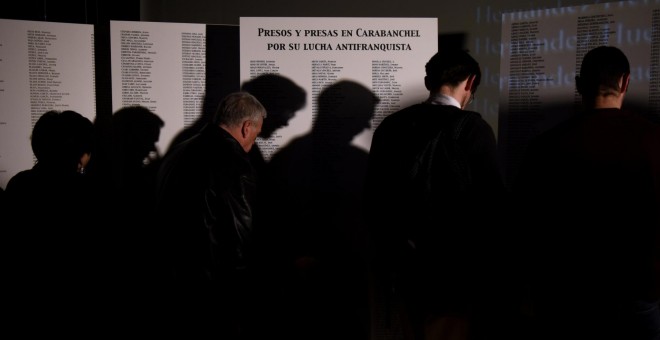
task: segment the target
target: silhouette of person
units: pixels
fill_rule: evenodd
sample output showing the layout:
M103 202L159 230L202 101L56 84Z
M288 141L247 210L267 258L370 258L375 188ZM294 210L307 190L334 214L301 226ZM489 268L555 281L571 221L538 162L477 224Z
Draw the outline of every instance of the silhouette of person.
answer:
M628 57L615 46L601 46L591 50L584 55L576 80L576 87L582 98L583 110L565 121L539 135L530 143L513 191L522 216L520 231L525 233L528 247L525 251L531 292L536 339L660 339L660 282L659 278L660 230L659 210L660 194L660 127L636 113L622 108L631 78Z
M144 106L128 106L120 109L113 114L112 120L114 153L113 164L115 172L115 183L119 188L132 189L135 185L150 184L145 182L153 181L152 175L148 172L156 170L160 156L156 145L160 136L160 131L164 125L164 120Z
M110 225L107 235L112 238L114 246L112 269L117 289L123 292L117 298L123 300L123 306L129 306L122 315L129 321L129 316L139 320L146 309L153 308L154 291L152 287L158 276L157 253L151 240L153 235L160 229L154 222L155 197L155 180L160 161L159 153L156 147L164 121L148 108L141 106L127 106L119 109L112 115L111 152L111 182L109 207L111 211L108 217Z
M260 311L254 304L261 283L254 272L253 225L256 202L256 178L248 154L261 130L266 111L256 98L247 92L234 92L223 99L209 124L197 135L173 147L164 157L157 175L157 197L156 214L162 237L155 236L162 248L163 258L168 266L165 279L169 280L166 293L172 300L167 301L172 307L165 310L173 315L165 318L165 328L188 332L197 330L206 336L219 336L225 339L246 339L255 328L254 320Z
M280 312L280 326L290 339L366 339L368 334L365 229L362 223L362 190L368 155L366 151L350 144L355 136L369 127L378 99L371 91L362 85L351 81L340 81L325 88L317 97L318 110L310 133L295 139L275 154L267 165L265 184L268 213L265 220L269 222L274 235L267 237L273 247L271 255L278 262L272 266L280 270L279 276L283 278L282 293L289 310L288 314Z
M240 90L248 92L255 96L262 104L266 109L269 118L265 120L259 137L266 140L272 137L276 131L284 127L288 126L289 121L295 116L296 112L303 108L306 103L306 94L305 90L286 77L276 74L264 74L245 82ZM256 169L258 174L262 172L266 162L263 153L258 143L250 150L251 162ZM267 152L271 153L275 151L271 149Z
M483 321L498 317L497 313L488 313L482 310L495 303L491 296L503 294L494 287L503 285L496 282L492 269L498 243L496 236L490 229L497 224L499 204L506 194L496 154L496 141L492 129L478 113L465 110L477 90L481 77L480 65L465 50L447 49L436 53L426 64L425 84L430 96L425 102L412 105L386 117L376 129L371 145L367 179L367 213L374 257L372 264L376 290L388 309L394 311L392 322L399 322L407 339L421 339L452 334L463 340L468 333L478 339L481 331L495 331ZM420 175L413 177L416 168ZM445 156L446 149L451 156Z
M20 171L8 181L5 193L8 206L6 227L10 232L7 248L13 259L6 274L5 288L10 295L6 300L11 308L13 321L7 321L13 326L37 323L54 333L71 334L88 331L91 326L89 315L99 310L96 306L102 304L97 293L101 276L102 264L99 260L99 234L92 222L95 208L92 189L84 173L92 153L94 144L94 131L92 122L77 112L69 110L60 112L55 110L44 113L36 122L31 133L31 146L37 161L31 169Z

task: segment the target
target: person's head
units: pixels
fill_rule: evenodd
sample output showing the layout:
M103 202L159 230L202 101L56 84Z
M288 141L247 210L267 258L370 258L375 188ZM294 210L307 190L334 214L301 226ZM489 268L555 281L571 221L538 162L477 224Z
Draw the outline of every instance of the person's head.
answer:
M425 67L426 72L425 81L426 88L433 94L440 92L454 97L460 102L462 107L465 107L469 102L479 86L481 78L481 71L478 63L467 51L460 49L448 49L437 52L428 62Z
M89 119L74 111L69 110L61 112L53 110L45 113L38 119L33 128L31 138L31 146L34 154L39 164L58 171L73 172L77 171L82 172L89 161L94 144L94 131L93 124Z
M165 123L160 117L146 107L140 106L127 106L121 108L113 114L112 118L113 140L114 145L117 151L121 152L121 156L126 161L137 164L143 163L158 152L156 145L159 139L161 130Z
M247 92L240 91L229 94L221 101L218 108L213 116L212 121L213 124L219 126L231 134L240 144L247 153L254 144L262 128L264 118L266 118L266 111L262 104L254 96Z
M303 108L306 104L306 91L291 80L278 74L263 74L242 84L241 90L250 93L255 96L267 111L268 117L264 122L260 136L263 138L269 138L279 129L288 125L289 121L293 118L296 112Z
M349 144L353 138L364 130L371 127L371 120L374 114L376 106L381 100L368 88L357 82L346 80L341 80L330 85L325 88L318 94L317 103L318 108L316 117L313 123L312 130L315 135L319 137L319 142L335 142Z
M588 51L583 58L579 73L576 77L576 86L577 90L581 95L584 103L591 106L597 106L597 101L604 100L622 98L622 94L626 93L630 77L630 64L625 54L618 48L611 46L601 46Z

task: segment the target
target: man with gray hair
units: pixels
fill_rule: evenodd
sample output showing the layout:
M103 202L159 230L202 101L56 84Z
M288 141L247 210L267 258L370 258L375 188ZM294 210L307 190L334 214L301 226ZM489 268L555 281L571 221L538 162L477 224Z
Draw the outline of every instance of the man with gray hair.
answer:
M173 308L167 320L166 328L182 326L174 330L195 330L229 339L245 339L248 320L247 313L251 311L254 291L249 288L254 285L253 260L254 252L252 239L255 198L256 194L256 178L248 154L261 130L266 110L256 98L247 92L234 92L223 99L211 120L198 134L177 145L165 155L157 177L157 226L165 236L159 243L165 257L158 260L164 264L164 281L167 292L174 292L174 301L167 301Z

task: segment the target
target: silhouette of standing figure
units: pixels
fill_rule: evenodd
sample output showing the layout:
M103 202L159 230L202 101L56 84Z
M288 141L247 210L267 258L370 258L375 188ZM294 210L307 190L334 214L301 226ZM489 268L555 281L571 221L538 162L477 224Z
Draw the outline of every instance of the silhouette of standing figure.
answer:
M660 139L660 126L623 107L629 83L633 81L628 57L615 46L601 46L586 52L576 79L576 87L582 98L583 110L532 140L519 173L515 187L516 206L522 214L520 231L525 234L527 279L530 284L536 339L660 340Z
M102 267L99 257L100 234L93 222L95 203L92 189L84 173L91 156L94 143L94 130L92 122L77 112L69 111L49 111L43 114L34 125L31 137L31 147L38 162L30 169L21 171L10 179L6 188L7 209L8 216L6 228L10 233L7 244L13 259L6 277L5 288L11 295L8 299L13 320L8 322L12 327L28 321L30 326L39 325L34 331L47 329L49 334L62 332L68 335L89 330L92 312L102 310L98 285Z
M158 281L161 269L156 265L159 254L155 246L154 237L159 231L160 226L156 225L154 217L155 203L155 181L160 162L160 156L156 144L159 139L164 122L159 116L144 106L127 106L119 109L112 115L111 164L111 200L107 206L111 209L109 219L111 223L108 233L113 239L112 268L119 292L117 300L123 302L119 305L123 310L122 316L126 325L144 323L142 315L147 314L154 308L159 308L154 304L159 297L153 287Z
M367 207L370 236L374 251L373 269L377 290L383 292L383 300L398 313L392 313L393 320L401 323L406 339L420 340L450 334L459 339L487 339L503 324L497 321L510 312L499 299L507 295L503 290L505 273L501 271L507 261L501 261L502 229L495 230L492 226L498 224L499 205L507 195L499 169L494 131L479 113L466 110L480 84L481 74L479 63L466 51L459 49L445 49L432 56L426 64L424 81L429 96L424 102L411 105L387 116L375 130L370 150L367 183Z
M340 81L329 86L320 93L317 100L318 110L310 133L295 139L275 154L267 166L266 192L269 212L265 220L271 223L274 235L268 238L273 246L272 256L277 258L277 266L284 273L283 294L286 303L290 305L290 314L282 315L287 335L294 339L366 339L368 325L364 227L362 223L362 191L368 156L366 151L350 144L355 136L369 127L378 99L370 90L360 84L349 81Z
M225 339L247 339L255 329L255 318L262 312L252 304L263 282L256 278L254 263L253 223L256 212L256 178L248 156L262 127L266 111L256 98L247 92L234 92L223 99L212 119L198 134L170 149L164 157L157 175L157 199L156 208L159 232L155 238L162 244L162 259L167 267L166 306L171 313L163 326L179 328L188 337L191 331L199 331L206 337L213 336Z

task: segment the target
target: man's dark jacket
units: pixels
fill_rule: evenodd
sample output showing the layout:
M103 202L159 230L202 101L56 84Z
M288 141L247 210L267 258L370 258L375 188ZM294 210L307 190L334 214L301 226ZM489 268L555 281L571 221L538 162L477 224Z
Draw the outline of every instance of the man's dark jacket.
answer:
M424 303L450 309L455 305L464 305L466 300L477 298L480 283L485 281L494 258L492 250L500 247L501 230L497 229L497 216L505 191L496 154L496 141L491 127L475 112L466 111L450 105L435 105L424 103L411 106L386 117L377 128L371 146L366 191L369 225L376 265L388 267L406 280L401 284L412 284L411 290L423 296ZM460 158L461 170L454 171L447 167L439 143L435 154L425 155L425 151L442 130L450 138L458 121L463 126L457 140L455 157ZM411 181L411 170L421 164L424 169L422 186ZM409 262L408 256L415 257L414 262Z
M207 125L199 134L175 146L164 158L157 179L157 217L162 233L161 243L166 282L173 283L174 297L187 306L200 311L209 310L211 315L227 313L235 316L240 314L234 309L243 304L250 281L250 250L253 228L253 213L256 185L255 173L246 153L235 138L218 126ZM228 322L233 328L238 323Z
M173 270L177 278L184 280L214 280L226 270L243 270L247 265L253 220L253 203L256 187L256 178L246 153L241 146L230 134L219 127L209 125L198 135L176 146L164 160L158 176L158 212L172 236L173 256Z

